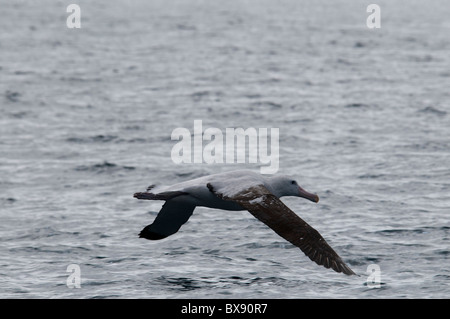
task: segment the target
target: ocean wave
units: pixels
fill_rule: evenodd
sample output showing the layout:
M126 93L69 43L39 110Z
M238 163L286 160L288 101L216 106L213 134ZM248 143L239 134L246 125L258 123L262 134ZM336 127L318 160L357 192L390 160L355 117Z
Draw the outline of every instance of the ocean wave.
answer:
M75 167L75 171L79 171L81 172L88 171L86 172L105 173L109 173L118 171L129 170L133 170L137 169L133 166L127 166L119 165L107 161L103 161L105 162L88 165L82 165Z

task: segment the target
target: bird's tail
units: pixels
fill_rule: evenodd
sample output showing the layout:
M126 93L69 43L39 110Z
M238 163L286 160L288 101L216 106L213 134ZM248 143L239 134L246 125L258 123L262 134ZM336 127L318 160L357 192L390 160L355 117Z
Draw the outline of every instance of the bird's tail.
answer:
M134 194L134 197L138 199L153 200L162 200L166 201L178 196L184 195L188 194L187 193L180 191L166 191L168 192L163 192L155 194L150 192L139 192Z

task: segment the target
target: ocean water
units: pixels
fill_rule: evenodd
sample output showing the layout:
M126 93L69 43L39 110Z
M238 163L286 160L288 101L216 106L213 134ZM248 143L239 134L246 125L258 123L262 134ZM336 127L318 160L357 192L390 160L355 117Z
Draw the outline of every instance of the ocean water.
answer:
M72 1L20 1L2 1L0 14L0 298L448 298L450 294L450 101L450 8L439 1L377 1L381 9L381 29L368 29L366 4L356 1L205 1L77 1L81 9L81 29L68 29L66 8ZM358 275L349 277L315 265L298 249L289 244L247 213L198 208L178 233L162 241L153 242L138 238L139 231L154 219L163 202L137 201L132 195L152 184L170 184L212 173L243 168L259 170L262 163L175 164L171 157L173 129L185 128L193 132L194 120L202 120L203 128L279 128L279 173L292 175L306 189L321 196L317 205L299 198L283 198L284 203L317 229ZM71 280L70 264L79 268L80 288L71 288ZM379 284L374 287L368 281L372 264L379 268Z

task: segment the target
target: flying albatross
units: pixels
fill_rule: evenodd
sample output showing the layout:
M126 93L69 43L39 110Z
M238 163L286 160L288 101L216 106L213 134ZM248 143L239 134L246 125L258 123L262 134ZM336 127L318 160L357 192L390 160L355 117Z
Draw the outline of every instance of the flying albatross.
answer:
M165 238L177 232L180 228L191 216L196 206L200 206L233 211L247 210L255 217L267 225L279 235L302 250L310 259L320 265L348 275L355 274L329 245L319 233L284 204L279 198L283 196L294 196L301 197L317 203L320 199L317 195L308 192L298 185L296 181L287 176L264 176L251 171L233 171L201 177L167 187L161 187L149 186L146 192L140 192L133 194L136 199L157 200L164 200L165 203L152 224L148 225L140 232L139 237L151 240L157 240Z

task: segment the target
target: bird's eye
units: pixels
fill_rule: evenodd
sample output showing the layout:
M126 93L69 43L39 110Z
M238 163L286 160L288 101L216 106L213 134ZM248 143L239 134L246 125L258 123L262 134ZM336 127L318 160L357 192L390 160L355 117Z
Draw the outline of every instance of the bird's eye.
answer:
M296 181L291 181L291 184L296 184Z

